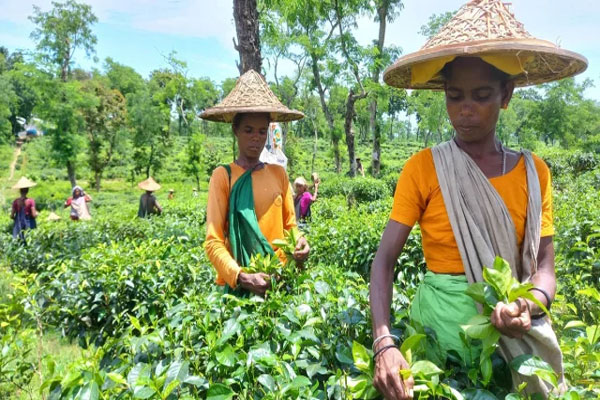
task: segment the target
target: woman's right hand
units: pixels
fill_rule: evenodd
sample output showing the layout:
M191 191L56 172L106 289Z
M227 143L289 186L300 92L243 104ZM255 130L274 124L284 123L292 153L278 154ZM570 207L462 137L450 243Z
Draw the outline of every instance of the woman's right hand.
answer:
M404 400L413 398L413 391L414 381L412 375L404 381L400 374L400 370L410 368L398 348L389 348L378 355L375 361L375 368L374 385L379 392L388 400ZM381 348L384 344L381 344L377 347Z
M264 273L250 273L240 272L238 276L237 282L239 286L256 294L262 296L271 288L271 279L269 275Z

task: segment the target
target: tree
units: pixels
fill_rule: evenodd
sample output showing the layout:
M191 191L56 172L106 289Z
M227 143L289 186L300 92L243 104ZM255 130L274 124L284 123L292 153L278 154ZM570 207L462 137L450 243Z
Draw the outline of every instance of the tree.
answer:
M86 104L82 109L82 113L85 124L85 130L88 141L88 161L91 169L94 173L95 187L99 192L102 175L106 167L110 165L120 140L126 134L125 127L127 115L126 101L122 94L116 89L110 89L104 79L97 78L83 82L82 89L86 96Z
M387 21L392 22L399 12L403 7L402 0L375 0L376 17L375 20L379 22L378 38L375 45L375 54L374 61L372 65L372 73L371 78L374 84L379 85L379 80L381 71L385 64L389 64L384 56L384 46ZM377 121L377 96L372 96L369 108L370 113L369 128L373 137L372 172L373 176L378 176L380 170L381 156L381 138L380 129L376 129Z
M237 44L234 39L234 47L239 53L240 61L237 65L241 75L251 69L262 74L262 63L259 32L259 18L257 8L256 0L233 0L233 6L237 37Z
M10 121L10 117L12 113L11 109L12 109L17 101L17 96L10 81L6 75L0 75L0 143L6 143L10 141L13 136L12 131L12 127Z
M307 57L312 74L310 85L311 89L316 89L323 114L327 123L328 135L331 139L333 150L335 169L339 174L341 170L341 158L339 144L341 137L341 130L336 130L333 113L330 108L328 96L335 81L336 73L339 68L339 62L332 59L333 47L332 38L337 27L337 22L335 18L333 5L331 1L310 0L299 0L295 1L283 0L262 0L263 8L273 13L277 13L280 17L277 21L280 30L285 31L290 41L299 46Z
M105 75L108 79L111 89L117 89L121 94L127 98L131 94L143 90L145 83L141 75L132 68L121 64L109 57L105 61Z
M355 135L352 126L353 120L355 116L355 105L356 101L366 98L368 94L364 87L363 80L359 66L362 50L355 39L350 32L350 27L356 25L355 18L364 8L363 3L358 1L346 1L342 3L340 0L334 0L334 4L336 23L339 34L338 38L342 54L351 73L356 82L356 86L351 87L346 100L344 124L344 129L349 160L349 173L352 178L356 175L357 166L355 154L355 143L354 139Z
M91 6L78 3L73 0L68 0L64 3L52 2L53 8L50 12L42 12L40 8L34 5L34 15L28 18L37 26L30 36L36 42L38 51L51 63L59 67L60 77L63 82L67 81L75 51L79 48L83 48L88 56L95 53L94 46L98 40L91 30L91 25L97 22L97 18L92 12Z
M206 136L200 133L196 133L191 136L185 149L186 155L186 162L184 165L184 169L186 173L194 177L196 183L196 187L200 188L200 181L205 173L205 153L205 146Z
M58 69L61 84L52 93L57 97L51 100L52 106L45 109L57 111L46 114L49 121L53 121L56 129L51 129L52 134L57 136L52 138L53 149L52 154L58 158L54 160L65 164L71 184L76 186L75 167L74 163L76 159L78 148L74 145L79 141L74 137L80 133L80 114L73 107L78 101L66 96L80 96L72 92L74 85L67 85L75 51L79 48L83 48L89 57L95 52L94 47L97 41L96 37L91 30L91 25L97 22L97 18L92 12L91 6L78 3L73 0L68 0L64 3L52 2L53 8L48 12L42 12L39 7L34 6L34 15L29 18L36 26L30 37L36 42L36 47L45 60ZM68 109L72 114L68 116Z
M144 173L146 178L150 176L153 171L156 172L160 170L167 155L171 140L169 127L170 123L170 110L163 104L156 100L152 94L158 90L156 82L151 80L144 89L132 94L131 97L131 106L129 109L129 119L133 132L133 145L134 149L133 153L134 169L135 173Z

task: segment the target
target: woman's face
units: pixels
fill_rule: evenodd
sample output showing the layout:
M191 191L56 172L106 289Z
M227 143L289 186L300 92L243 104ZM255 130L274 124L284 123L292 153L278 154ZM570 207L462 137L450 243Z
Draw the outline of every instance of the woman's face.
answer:
M237 137L240 157L241 155L248 159L258 159L265 145L267 137L268 128L270 121L268 114L245 114L241 119L237 127L233 127L235 136Z
M498 120L500 107L508 105L515 85L510 81L503 83L495 76L492 67L478 58L457 58L453 63L445 88L446 105L448 114L458 138L466 142L477 142L495 133L496 124Z
M294 184L294 187L296 194L301 194L305 192L306 190L306 186L299 184Z
M75 189L74 193L74 197L80 197L81 195L81 193L79 189Z

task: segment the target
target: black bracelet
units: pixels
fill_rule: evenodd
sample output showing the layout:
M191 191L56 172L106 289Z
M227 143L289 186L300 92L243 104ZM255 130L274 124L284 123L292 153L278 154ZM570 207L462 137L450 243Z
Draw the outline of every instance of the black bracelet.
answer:
M550 310L552 303L552 301L547 291L539 287L533 287L528 290L530 291L537 291L543 294L547 301L546 310ZM546 314L543 310L541 313L534 316L531 316L531 319L540 319L546 316Z
M373 357L374 361L375 360L377 356L384 352L384 351L389 349L392 348L396 348L398 347L394 344L390 344L383 347L376 351Z

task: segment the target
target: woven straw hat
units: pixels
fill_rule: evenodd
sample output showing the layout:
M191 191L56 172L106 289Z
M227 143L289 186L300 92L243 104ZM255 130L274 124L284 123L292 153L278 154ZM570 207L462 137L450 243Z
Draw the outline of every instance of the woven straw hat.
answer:
M303 113L299 111L290 109L283 105L270 89L266 81L260 74L253 70L249 70L238 79L234 88L225 98L221 103L204 111L200 116L204 119L219 122L224 122L231 123L237 113L270 113L271 122L287 122L300 119L304 117Z
M156 182L152 177L149 177L149 178L139 183L138 186L140 189L153 192L159 190L162 186Z
M11 188L16 189L30 188L37 185L36 183L32 181L25 177L21 177L17 183Z
M401 57L384 72L384 81L391 86L414 89L444 89L444 83L439 73L445 64L460 56L478 57L510 75L517 87L539 84L572 76L584 71L587 67L587 59L581 55L561 48L550 42L538 39L529 34L501 0L473 0L463 6L445 26L418 51Z
M57 221L61 219L61 217L56 214L57 213L51 212L50 213L46 219L48 221Z

